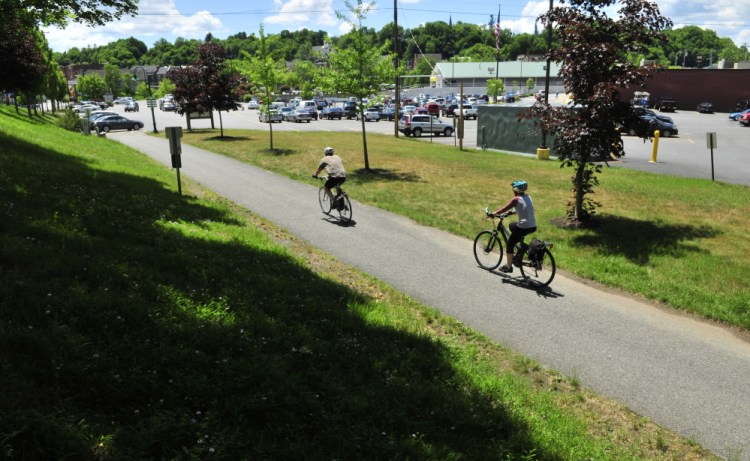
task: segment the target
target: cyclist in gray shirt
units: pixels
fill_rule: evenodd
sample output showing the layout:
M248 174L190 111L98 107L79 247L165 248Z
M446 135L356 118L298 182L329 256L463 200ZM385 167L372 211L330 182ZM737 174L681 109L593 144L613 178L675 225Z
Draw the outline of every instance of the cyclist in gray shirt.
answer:
M516 180L511 185L514 192L514 197L510 200L508 204L490 214L499 215L504 213L514 208L518 217L518 222L511 223L509 226L511 232L508 241L506 251L506 264L500 267L501 271L508 273L513 271L512 264L515 245L522 241L525 236L531 234L537 230L533 203L530 196L526 195L526 191L528 187L528 182L521 180Z
M319 165L312 177L317 178L320 172L325 169L328 174L328 179L324 185L331 204L334 203L334 197L331 190L332 189L343 184L346 180L346 175L342 159L337 155L334 154L334 149L331 147L326 147L324 151L325 156L321 160Z

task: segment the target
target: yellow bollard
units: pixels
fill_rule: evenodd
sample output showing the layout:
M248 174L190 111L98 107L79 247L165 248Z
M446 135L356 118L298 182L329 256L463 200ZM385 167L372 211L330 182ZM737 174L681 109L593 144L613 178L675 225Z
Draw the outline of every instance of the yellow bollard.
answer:
M547 160L549 159L549 155L550 149L548 148L541 148L541 147L537 149L537 158L541 160Z
M652 151L652 155L651 159L648 163L656 163L657 157L658 147L660 135L660 131L656 130L654 133L654 139Z

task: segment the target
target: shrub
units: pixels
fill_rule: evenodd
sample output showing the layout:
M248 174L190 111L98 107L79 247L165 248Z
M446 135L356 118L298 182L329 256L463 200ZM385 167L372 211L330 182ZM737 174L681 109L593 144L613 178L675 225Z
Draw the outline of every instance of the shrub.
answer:
M58 126L65 129L69 131L79 132L82 131L82 122L80 117L74 112L70 108L66 108L62 115L58 118L56 122Z

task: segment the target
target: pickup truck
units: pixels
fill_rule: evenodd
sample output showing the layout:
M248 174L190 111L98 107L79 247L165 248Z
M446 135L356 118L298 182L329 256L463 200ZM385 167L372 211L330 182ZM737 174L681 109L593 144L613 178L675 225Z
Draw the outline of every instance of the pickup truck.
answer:
M478 117L478 109L476 105L468 104L463 104L461 110L463 113L463 119L472 119L476 120ZM460 113L458 108L454 109L454 114L457 115Z
M674 112L676 109L676 102L673 98L669 97L662 97L657 100L655 107L656 109L662 112Z

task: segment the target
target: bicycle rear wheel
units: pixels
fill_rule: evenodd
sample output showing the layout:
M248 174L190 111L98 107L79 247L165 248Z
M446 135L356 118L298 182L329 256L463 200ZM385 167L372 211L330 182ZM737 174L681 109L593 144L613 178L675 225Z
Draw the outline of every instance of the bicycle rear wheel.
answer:
M476 237L474 241L474 255L476 260L480 267L487 270L495 270L500 264L503 257L503 246L499 238L490 231L481 231Z
M331 210L331 202L324 186L319 189L319 203L322 211L326 214L330 214Z
M528 251L525 252L520 268L522 276L532 285L542 288L549 285L554 278L556 271L556 266L554 258L549 248L545 248L543 252L542 258L535 261L530 260L528 256Z
M339 198L340 202L338 205L338 210L340 222L345 223L350 222L352 217L352 206L348 196L349 195L343 194Z

